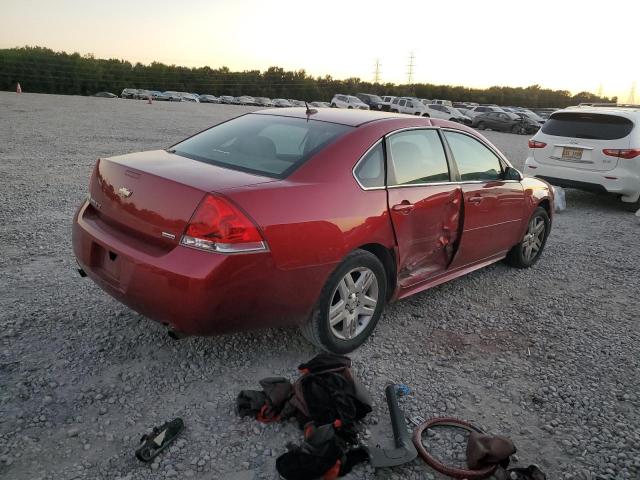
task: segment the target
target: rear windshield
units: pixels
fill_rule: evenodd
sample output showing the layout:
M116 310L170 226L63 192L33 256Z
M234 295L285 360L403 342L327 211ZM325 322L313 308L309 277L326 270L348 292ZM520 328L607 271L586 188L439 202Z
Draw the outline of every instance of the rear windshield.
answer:
M633 123L628 119L623 117L612 115L573 112L563 112L553 114L545 123L542 127L542 132L549 135L577 138L601 140L610 140L623 138L630 134L633 128Z
M250 172L275 178L284 178L310 157L345 133L351 131L354 127L319 121L272 115L248 114L213 127L173 146L169 151L196 160L228 168Z

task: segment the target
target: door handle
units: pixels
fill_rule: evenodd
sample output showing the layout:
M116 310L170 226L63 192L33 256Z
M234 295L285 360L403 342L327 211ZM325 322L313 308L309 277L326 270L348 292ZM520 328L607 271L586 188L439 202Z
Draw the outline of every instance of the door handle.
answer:
M392 210L399 213L403 214L407 214L415 208L415 205L410 203L406 200L401 203L393 206L392 205Z
M477 197L472 197L467 200L471 203L479 204L483 199L483 197L479 196L475 196Z

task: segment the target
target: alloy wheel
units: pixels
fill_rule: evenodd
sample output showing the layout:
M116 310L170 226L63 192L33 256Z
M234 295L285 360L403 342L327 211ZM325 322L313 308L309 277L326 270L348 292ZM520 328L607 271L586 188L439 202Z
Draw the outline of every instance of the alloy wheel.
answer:
M359 267L351 270L340 280L331 297L331 302L328 315L331 332L336 337L343 340L350 340L358 336L367 327L375 312L379 297L378 279L372 270L366 267Z
M530 262L538 255L542 247L544 240L546 228L545 222L543 218L537 215L530 220L527 231L522 242L522 253L525 261Z

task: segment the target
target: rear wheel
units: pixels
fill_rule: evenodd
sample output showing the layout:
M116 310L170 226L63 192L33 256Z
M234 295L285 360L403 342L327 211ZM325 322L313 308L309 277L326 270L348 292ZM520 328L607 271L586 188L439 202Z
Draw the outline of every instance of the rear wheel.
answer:
M337 108L336 104L335 103L331 103L331 108Z
M486 126L485 128L485 123L481 121L481 122L478 123L477 128L481 130L485 130Z
M387 280L384 268L379 259L371 253L363 250L356 250L347 256L331 275L322 290L317 304L309 320L301 326L302 333L311 343L324 350L339 354L349 353L363 344L373 331L382 313L387 293Z
M512 266L519 268L528 268L537 262L545 246L550 230L551 224L549 216L544 208L538 207L534 212L529 221L527 229L521 242L513 247L507 256L507 262Z
M635 202L622 202L622 204L625 210L631 212L635 212L639 210L640 210L640 199Z

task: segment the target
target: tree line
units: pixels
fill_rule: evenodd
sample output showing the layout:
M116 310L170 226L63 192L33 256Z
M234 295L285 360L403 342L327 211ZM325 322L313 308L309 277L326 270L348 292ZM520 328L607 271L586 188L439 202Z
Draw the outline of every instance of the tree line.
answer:
M208 66L191 68L154 62L148 65L116 59L98 59L91 55L70 54L41 47L0 49L0 90L15 90L18 81L25 92L80 95L91 95L99 91L108 91L118 94L125 88L139 88L164 91L171 90L205 94L238 96L242 95L261 96L273 98L292 98L310 101L329 101L335 93L373 93L379 95L414 96L421 98L438 99L530 107L564 107L584 102L616 102L616 98L599 97L589 92L581 92L575 95L566 90L553 90L534 85L525 88L519 87L494 86L486 89L424 83L398 85L393 83L376 84L356 78L334 79L329 75L314 78L303 70L287 71L279 67L270 67L266 71L252 70L233 72L226 67L212 68Z

